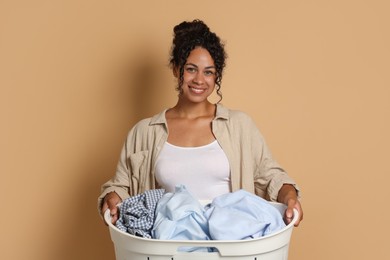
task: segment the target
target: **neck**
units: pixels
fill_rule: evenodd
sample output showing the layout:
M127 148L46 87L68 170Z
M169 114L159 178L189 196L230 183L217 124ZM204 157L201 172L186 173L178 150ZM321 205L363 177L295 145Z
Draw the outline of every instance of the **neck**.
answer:
M194 118L198 117L214 115L215 111L215 105L209 102L209 101L201 103L193 104L184 103L179 100L177 104L172 108L177 114L179 117Z

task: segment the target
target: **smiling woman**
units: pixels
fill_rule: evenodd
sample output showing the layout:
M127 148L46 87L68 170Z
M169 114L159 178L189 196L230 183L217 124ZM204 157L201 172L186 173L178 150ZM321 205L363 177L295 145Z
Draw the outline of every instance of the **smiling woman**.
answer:
M214 90L216 77L215 76L215 67L213 59L208 51L202 47L198 47L191 51L188 57L187 62L184 66L183 79L180 89L179 102L185 102L189 101L196 102L203 102L211 95Z
M110 209L112 223L116 222L118 215L117 204L127 198L153 189L162 188L171 193L176 185L183 185L200 200L212 200L217 196L242 189L273 201L279 201L287 206L284 216L286 223L291 223L294 207L299 213L299 220L294 224L298 225L303 215L298 196L298 187L273 158L261 134L250 117L242 112L228 109L219 103L214 104L208 100L214 89L222 100L220 89L226 55L221 39L202 21L195 20L191 22L183 22L175 27L170 63L174 75L177 79L178 100L174 106L150 118L145 119L136 124L130 132L124 145L118 165L116 175L102 186L102 192L98 202L99 211L103 214L106 209Z

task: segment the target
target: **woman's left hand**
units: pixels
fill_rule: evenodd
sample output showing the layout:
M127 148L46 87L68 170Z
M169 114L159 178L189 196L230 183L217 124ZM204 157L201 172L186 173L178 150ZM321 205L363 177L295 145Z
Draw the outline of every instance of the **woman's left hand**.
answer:
M292 221L294 214L293 208L294 210L294 208L298 211L299 215L297 222L293 225L297 227L303 219L303 211L300 203L298 199L297 192L293 185L288 184L284 184L280 190L278 196L277 200L287 206L287 208L284 215L284 219L287 225L288 224Z

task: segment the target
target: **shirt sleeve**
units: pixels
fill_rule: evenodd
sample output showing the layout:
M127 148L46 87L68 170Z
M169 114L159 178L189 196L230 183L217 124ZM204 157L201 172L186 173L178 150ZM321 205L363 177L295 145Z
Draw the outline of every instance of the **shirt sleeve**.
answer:
M104 198L108 193L112 192L116 192L122 201L130 196L129 193L129 168L127 162L127 142L125 142L121 151L120 157L117 166L116 174L108 181L102 185L101 189L101 193L98 198L98 202L97 206L100 215L103 202Z
M255 193L272 201L277 201L279 191L284 184L290 184L294 186L299 196L299 188L295 182L287 173L278 163L273 157L262 135L258 129L253 122L252 132L252 144L256 146L252 148L255 152L253 153L257 162L256 170L254 175L255 189Z

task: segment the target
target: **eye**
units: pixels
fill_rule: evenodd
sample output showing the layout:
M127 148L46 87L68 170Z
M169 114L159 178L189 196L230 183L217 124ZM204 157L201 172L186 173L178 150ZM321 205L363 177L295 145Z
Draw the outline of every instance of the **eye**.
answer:
M203 73L207 76L210 76L215 74L215 72L211 70L207 70Z
M196 72L196 68L192 67L186 67L186 71L190 73L192 73Z

